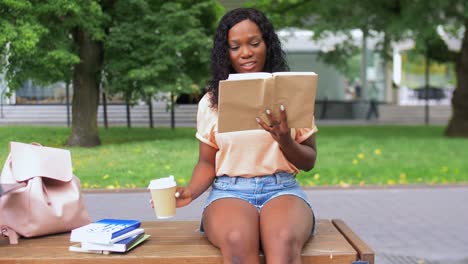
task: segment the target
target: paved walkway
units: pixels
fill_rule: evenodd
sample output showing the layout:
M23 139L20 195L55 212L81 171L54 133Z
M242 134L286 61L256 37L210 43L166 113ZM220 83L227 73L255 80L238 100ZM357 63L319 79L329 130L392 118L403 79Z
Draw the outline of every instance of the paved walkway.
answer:
M413 263L420 264L468 264L468 186L449 186L447 187L411 187L347 189L325 188L307 189L307 194L315 206L316 215L320 218L338 218L343 219L376 253L376 264L385 264ZM155 221L155 216L149 204L150 194L144 190L133 192L85 192L85 198L92 220L108 217L125 218L134 218L146 221ZM202 206L207 192L187 207L178 209L177 216L172 220L199 220Z

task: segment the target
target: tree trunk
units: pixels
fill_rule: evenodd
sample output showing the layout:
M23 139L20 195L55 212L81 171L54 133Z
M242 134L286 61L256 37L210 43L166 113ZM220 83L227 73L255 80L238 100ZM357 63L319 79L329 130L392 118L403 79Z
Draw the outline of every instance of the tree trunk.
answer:
M76 29L73 33L73 37L75 42L79 48L80 63L75 66L74 71L73 85L72 118L72 125L71 134L67 141L67 145L72 146L79 146L90 147L100 145L100 140L98 135L97 116L99 96L100 73L103 60L103 50L102 43L92 40L90 35L81 29Z
M149 114L149 118L150 128L154 128L153 115L153 110L152 99L152 95L149 100L147 102Z
M429 45L426 44L425 63L425 91L424 89L425 95L425 125L429 125L429 115L430 117L429 108L429 88L430 84L429 75L430 66L429 51Z
M173 93L172 91L170 95L171 97L171 110L170 108L171 112L170 114L171 118L171 129L175 129L175 107L176 99L175 101Z
M460 55L457 59L456 64L457 86L453 93L452 102L452 116L447 127L445 131L445 135L449 137L464 137L468 138L468 67L468 30L465 30L464 36L462 41L462 45ZM466 23L464 27L468 29L468 23Z
M70 127L71 123L70 106L69 90L70 86L70 82L68 79L66 82L66 102L67 120L67 127Z
M103 120L105 129L108 129L108 125L107 110L107 100L106 93L104 92L102 92L102 98L103 114Z
M127 128L131 128L131 122L130 105L130 101L129 97L131 96L127 95L125 100L126 108L126 116L127 124Z

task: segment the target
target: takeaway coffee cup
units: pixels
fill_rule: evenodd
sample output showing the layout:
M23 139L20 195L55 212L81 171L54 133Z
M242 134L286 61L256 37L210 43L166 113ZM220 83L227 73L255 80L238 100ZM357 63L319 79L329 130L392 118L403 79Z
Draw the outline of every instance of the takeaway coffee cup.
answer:
M156 179L151 181L148 189L150 189L152 199L155 212L158 219L164 219L172 217L176 215L176 183L172 175L165 178Z

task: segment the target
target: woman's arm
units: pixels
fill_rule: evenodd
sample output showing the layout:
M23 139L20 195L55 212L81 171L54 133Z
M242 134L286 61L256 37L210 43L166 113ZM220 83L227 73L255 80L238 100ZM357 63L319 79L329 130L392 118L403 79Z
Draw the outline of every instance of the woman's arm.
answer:
M212 183L215 177L215 160L217 149L214 148L202 142L199 142L199 158L197 163L193 171L191 180L187 187L179 187L176 191L180 193L176 203L177 207L181 207L186 205L200 196L203 192L207 190Z
M257 117L257 122L267 131L271 134L275 141L277 141L284 155L293 165L302 170L307 171L311 170L314 167L317 154L315 139L315 135L312 135L303 142L299 143L292 139L290 129L287 123L286 110L282 105L280 108L279 120L272 115L270 110L266 110L267 115L271 125L269 126L261 119Z
M315 135L312 135L304 141L299 143L294 140L289 136L289 139L286 139L280 142L278 142L283 153L288 160L298 168L305 171L309 171L314 167L317 154L316 147L315 139Z

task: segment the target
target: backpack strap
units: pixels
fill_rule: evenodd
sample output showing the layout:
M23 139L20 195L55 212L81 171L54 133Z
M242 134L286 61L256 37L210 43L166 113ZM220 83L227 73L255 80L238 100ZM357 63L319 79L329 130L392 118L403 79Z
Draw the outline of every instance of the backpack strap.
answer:
M9 239L10 244L18 244L19 235L12 229L6 226L2 226L0 230L1 234L5 237L8 237Z

